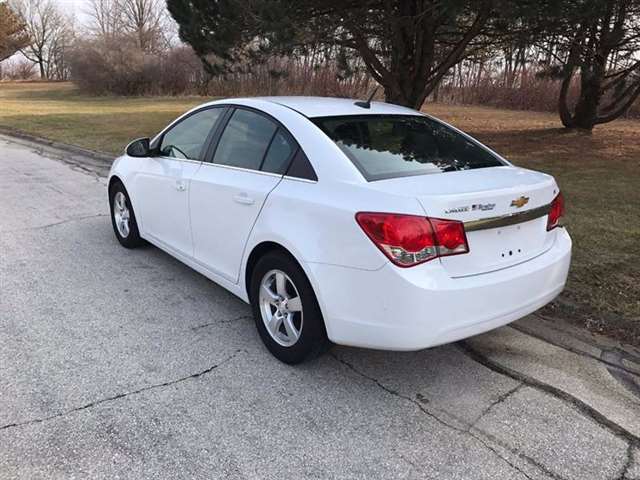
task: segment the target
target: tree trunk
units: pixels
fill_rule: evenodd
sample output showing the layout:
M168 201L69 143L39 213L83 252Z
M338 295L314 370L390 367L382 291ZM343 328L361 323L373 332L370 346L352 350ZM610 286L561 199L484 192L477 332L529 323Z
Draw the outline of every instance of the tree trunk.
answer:
M573 128L576 128L591 131L596 123L597 114L601 96L601 81L597 78L591 76L581 81L581 88L580 95L573 114Z
M385 96L385 102L393 104L407 107L416 109L420 107L417 102L417 98L411 98L407 93L400 89L396 88L392 85L383 85Z

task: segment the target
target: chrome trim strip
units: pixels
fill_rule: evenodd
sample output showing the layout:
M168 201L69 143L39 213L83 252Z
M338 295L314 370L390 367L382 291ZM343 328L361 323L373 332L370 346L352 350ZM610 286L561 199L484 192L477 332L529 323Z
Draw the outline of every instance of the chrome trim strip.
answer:
M204 166L216 167L221 168L243 172L253 173L262 175L271 176L280 178L284 175L271 172L267 172L260 170L251 169L247 168L221 164L210 162L202 162Z
M161 155L155 155L157 156L148 157L146 158L159 159L163 159L175 161L185 162L198 164L203 163L203 162L199 160L185 159L180 158Z
M315 184L318 183L317 180L313 180L297 177L285 175L284 174L283 178L288 180L297 181L305 183Z
M482 230L507 226L530 221L544 216L548 214L551 208L551 204L547 204L536 208L521 212L517 212L501 216L487 218L468 222L464 222L464 227L466 232Z

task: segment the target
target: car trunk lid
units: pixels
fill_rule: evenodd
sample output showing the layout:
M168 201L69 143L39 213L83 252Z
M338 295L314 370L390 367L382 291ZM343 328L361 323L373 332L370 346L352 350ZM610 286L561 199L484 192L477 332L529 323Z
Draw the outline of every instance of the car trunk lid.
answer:
M529 260L548 250L552 245L554 236L546 228L548 206L558 193L558 188L553 178L545 174L511 166L505 166L400 178L371 182L372 187L392 193L415 196L429 217L457 220L464 223L470 252L466 254L444 257L439 260L452 277L459 277L481 274L515 265Z

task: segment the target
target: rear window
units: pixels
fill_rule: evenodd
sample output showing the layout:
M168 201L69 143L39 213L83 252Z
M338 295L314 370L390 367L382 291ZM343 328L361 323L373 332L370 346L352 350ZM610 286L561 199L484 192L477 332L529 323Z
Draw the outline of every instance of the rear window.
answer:
M419 116L389 115L364 115L358 116L324 117L311 119L315 124L339 146L361 172L368 181L407 176L430 174L461 170L500 166L505 164L482 146L443 124L427 117Z

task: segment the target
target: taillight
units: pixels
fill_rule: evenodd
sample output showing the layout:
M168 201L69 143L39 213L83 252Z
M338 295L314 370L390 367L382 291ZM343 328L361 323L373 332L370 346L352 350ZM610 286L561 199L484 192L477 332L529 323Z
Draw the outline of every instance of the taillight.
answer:
M564 199L561 191L555 198L552 202L548 216L547 231L549 231L558 226L560 221L561 217L563 217L565 212L564 205Z
M359 225L379 249L395 264L402 267L413 266L443 256L467 253L469 250L463 224L458 221L410 215L383 213L360 212L355 216Z

